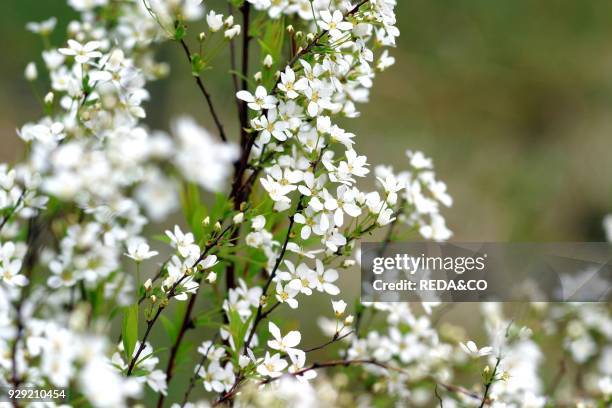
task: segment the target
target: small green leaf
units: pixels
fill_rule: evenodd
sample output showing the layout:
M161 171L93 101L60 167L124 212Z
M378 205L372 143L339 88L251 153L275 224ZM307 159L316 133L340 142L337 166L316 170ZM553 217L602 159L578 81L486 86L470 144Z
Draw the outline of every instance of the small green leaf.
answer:
M205 68L206 64L204 60L200 55L201 54L193 54L192 56L191 54L192 75L195 76L199 76L200 72Z
M186 33L186 29L184 25L180 21L175 28L174 38L176 41L180 41L181 40L185 37Z
M174 322L165 316L164 315L160 315L161 322L164 329L169 339L172 343L174 343L178 335L178 328Z
M132 357L138 337L138 321L139 317L138 310L138 304L134 304L125 308L122 332L122 338L126 360L126 361L130 361Z

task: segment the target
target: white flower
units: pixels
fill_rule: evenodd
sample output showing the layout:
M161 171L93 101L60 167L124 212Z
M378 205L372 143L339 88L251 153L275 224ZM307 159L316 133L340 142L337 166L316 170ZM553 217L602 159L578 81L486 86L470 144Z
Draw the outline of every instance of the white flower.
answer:
M406 155L410 160L410 165L414 168L418 170L423 169L430 169L433 167L432 160L426 157L422 152L418 151L414 152L407 150Z
M259 139L261 143L266 144L270 141L272 136L279 141L285 141L290 134L288 131L288 123L280 119L276 109L270 109L267 114L254 119L251 122L254 129L260 132Z
M301 173L287 169L283 172L278 166L274 166L270 171L266 178L260 178L263 187L268 193L273 201L290 203L291 201L286 195L297 189L296 183L301 180Z
M183 175L188 179L197 183L205 189L216 192L221 190L226 186L226 181L232 173L234 161L238 159L240 151L237 145L233 143L224 143L218 140L190 117L180 117L173 123L173 129L179 140L179 147L176 162Z
M310 86L305 89L304 93L308 101L307 112L311 117L315 117L321 113L325 109L332 109L333 107L330 99L332 92L331 88L326 85L321 81L315 80L310 83Z
M344 17L339 10L335 10L332 15L329 10L323 10L320 14L322 21L319 23L321 28L328 31L332 39L336 39L342 36L342 31L346 31L351 30L353 26L352 23L344 21Z
M345 312L347 304L345 301L341 300L337 301L332 301L332 306L335 314L337 318L340 318Z
M151 251L149 245L143 240L139 238L132 238L128 243L126 256L130 257L137 262L142 262L142 261L158 255L158 251Z
M65 55L73 56L78 63L83 64L88 63L92 59L101 57L103 53L96 51L102 44L98 41L90 41L83 45L77 41L69 38L68 43L68 48L60 48L59 52Z
M488 346L487 347L483 347L479 349L473 341L469 341L465 344L460 341L460 346L464 352L468 354L473 357L481 357L489 355L493 353L493 348Z
M395 63L395 58L391 56L389 56L389 54L388 50L384 50L380 57L378 62L376 66L380 71L384 71L387 68L391 66Z
M167 388L166 373L159 369L155 369L146 376L146 382L149 386L154 392L158 392L164 395L167 395Z
M240 35L241 30L241 26L239 25L234 25L234 26L224 32L224 37L229 40L239 35Z
M331 269L325 270L324 264L321 260L317 259L316 261L317 283L317 290L320 292L324 292L330 295L334 296L339 294L340 290L337 286L333 284L339 277L338 273L335 269Z
M252 223L251 223L253 230L258 231L262 230L265 227L266 221L265 217L262 215L258 215L252 219Z
M22 267L22 261L19 259L14 259L16 248L15 244L12 242L8 242L1 246L0 247L0 277L4 283L10 286L19 286L21 287L27 285L28 280L25 276L20 274Z
M198 256L200 253L200 249L198 245L194 244L194 237L192 233L184 234L181 230L178 225L175 225L174 232L167 230L166 229L165 233L170 239L181 255L186 258L191 257Z
M30 22L26 24L26 29L34 33L43 35L47 35L51 33L54 29L57 23L57 18L53 17L48 19L40 22Z
M431 214L431 221L430 225L424 225L420 227L419 231L425 239L431 239L435 241L444 241L448 239L452 236L452 232L446 226L444 218L438 214Z
M306 359L306 355L303 351L297 350L301 352L293 352L288 354L292 363L288 368L288 372L295 373L301 370L305 367ZM308 381L313 379L317 377L316 370L306 370L303 374L295 376L299 381Z
M268 95L266 89L262 86L258 86L255 91L255 94L251 94L251 93L245 90L238 91L236 94L236 97L241 100L245 101L250 109L258 111L265 109L270 109L275 108L277 103L277 99L272 95Z
M278 88L285 93L288 98L293 99L297 98L299 95L297 91L302 92L308 87L308 82L306 78L300 78L297 82L296 79L295 74L291 67L287 66L284 72L281 73L280 82L278 85Z
M271 320L269 323L269 333L273 336L274 340L268 340L267 344L271 349L276 350L283 352L288 353L294 350L296 346L300 343L301 339L301 335L299 331L291 331L284 336L282 336L279 328Z
M212 361L207 368L202 367L198 373L203 380L204 388L209 392L213 391L219 393L229 390L235 378L233 371L233 367L231 362L228 362L223 368L218 361Z
M203 270L210 269L218 263L218 259L216 255L208 255L197 265Z
M344 214L345 213L352 217L358 217L361 213L361 208L355 204L355 195L352 189L344 185L340 185L337 190L337 197L335 198L328 193L324 203L325 209L334 213L334 221L336 226L343 226Z
M604 377L598 380L598 386L602 394L606 397L608 397L612 395L612 377L607 376L609 377Z
M298 307L298 302L295 298L299 292L299 290L289 284L288 284L283 287L282 283L278 280L276 287L276 297L279 302L288 304L290 308L295 309Z
M216 11L210 10L206 17L206 21L209 27L212 32L216 32L220 30L223 26L223 16L224 15L215 13L215 12Z
M286 361L279 356L281 355L277 353L272 356L266 350L266 354L264 360L257 367L257 371L260 375L268 377L276 378L281 376L283 371L288 365L287 361Z
M312 295L312 288L315 288L317 284L317 274L312 270L305 264L301 263L294 272L289 284L294 288L298 290L308 296Z

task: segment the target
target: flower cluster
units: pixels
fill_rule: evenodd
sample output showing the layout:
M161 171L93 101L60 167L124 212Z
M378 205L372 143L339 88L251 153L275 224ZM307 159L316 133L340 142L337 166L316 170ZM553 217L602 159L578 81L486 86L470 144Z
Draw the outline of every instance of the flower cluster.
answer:
M225 15L209 9L200 0L146 0L140 1L68 0L80 17L68 24L65 43L52 45L50 35L59 23L55 18L26 26L43 39L42 65L30 62L23 74L31 82L47 71L49 89L42 102L42 118L22 126L17 133L28 149L26 159L12 168L0 166L0 386L44 386L71 387L70 403L84 402L95 407L121 407L145 400L148 391L162 407L166 398L189 407L190 393L197 386L207 392L208 402L264 406L274 402L340 405L344 380L335 381L332 390L320 368L357 370L366 381L353 387L348 405L382 405L404 400L416 405L435 400L432 385L453 393L444 396L444 406L467 402L477 406L491 400L510 406L543 406L547 402L537 373L543 353L526 328L513 337L495 337L510 330L499 306L487 305L484 314L490 346L479 347L466 336L438 327L431 317L440 303L423 301L422 308L399 303L350 305L342 283L359 261L359 240L383 232L387 243L395 239L393 227L405 225L414 238L443 241L451 237L441 211L453 203L444 183L437 179L431 159L420 152L407 150L405 171L371 164L358 150L357 135L343 125L359 115L358 105L367 102L375 76L396 62L389 52L399 35L394 14L395 1L261 0L232 1ZM203 96L212 119L207 129L188 116L175 119L169 132L149 129L144 102L149 101L148 83L168 75L168 65L154 60L155 45L164 41L174 42L185 54L195 85ZM610 397L610 315L599 309L568 306L542 320L554 331L568 333L564 343L577 364L588 366L601 349L598 388L587 402ZM207 86L207 72L228 47L238 115L238 137L227 134ZM329 307L317 320L327 341L317 347L294 320L278 319L277 309L292 315L317 301ZM450 384L458 371L484 362L483 381L471 390ZM173 377L179 366L188 364L193 374L180 400L173 391ZM215 334L194 348L185 340L187 331L207 328ZM312 362L311 351L338 348L340 359ZM171 345L159 347L151 334L162 327ZM206 23L206 30L191 37L191 20ZM256 72L248 69L257 48L262 63ZM185 226L173 225L175 210L181 209ZM368 176L375 180L372 191L363 187ZM239 43L243 57L240 71L236 59ZM149 236L153 227L166 233ZM197 363L183 356L197 355ZM214 201L203 193L215 193Z

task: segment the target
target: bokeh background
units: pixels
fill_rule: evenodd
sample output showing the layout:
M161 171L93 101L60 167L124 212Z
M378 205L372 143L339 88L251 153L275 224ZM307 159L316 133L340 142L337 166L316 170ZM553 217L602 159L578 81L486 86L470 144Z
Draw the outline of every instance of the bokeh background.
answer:
M475 0L444 1L412 0L399 2L398 19L401 36L394 52L397 64L378 77L369 104L361 107L362 117L345 123L358 137L358 150L366 152L372 164L391 163L400 169L404 164L404 149L420 149L434 158L440 178L446 181L456 204L445 213L458 241L568 241L603 240L601 217L612 210L612 53L612 2L601 0L517 0L510 2ZM22 149L14 129L41 114L37 99L22 74L26 64L33 60L40 64L41 39L23 29L26 22L58 16L60 23L55 38L60 42L64 27L72 15L64 0L3 0L0 15L0 42L3 56L0 69L0 161L13 161ZM160 58L171 62L172 77L153 86L153 100L148 104L149 122L155 128L167 128L174 116L187 112L197 116L202 124L212 126L200 94L195 88L182 55L173 43L159 49ZM228 123L234 119L232 91L223 68L204 77ZM40 80L38 94L46 92L44 80ZM223 67L226 59L221 54L219 64Z
M370 104L360 106L362 117L343 124L357 135L357 150L367 154L372 164L391 163L398 169L406 165L404 149L419 149L434 158L439 178L445 181L456 203L444 213L457 241L603 241L602 217L612 209L612 2L603 0L525 0L503 1L469 0L400 0L397 12L401 36L395 51L396 65L377 77ZM28 120L40 118L39 99L48 89L43 74L33 87L23 79L23 70L30 60L42 67L40 38L24 30L26 22L43 20L54 14L59 20L53 43L59 47L66 24L74 15L63 0L3 0L0 15L0 162L19 160L23 148L14 130ZM213 124L199 92L195 87L187 64L176 44L167 44L159 48L158 59L171 63L171 77L152 84L147 123L153 128L168 129L174 116L189 113L211 129ZM226 51L219 56L217 70L207 72L204 77L229 132L237 137L234 97L229 77ZM466 308L452 307L444 319L460 322L473 337L477 322ZM312 345L323 339L313 319L286 315L291 323L307 332ZM357 298L360 284L356 275L342 277L346 300ZM314 298L305 301L314 317L331 309ZM193 344L199 344L206 334L192 333ZM153 342L164 342L163 334L155 333ZM178 374L185 382L190 375L189 369Z

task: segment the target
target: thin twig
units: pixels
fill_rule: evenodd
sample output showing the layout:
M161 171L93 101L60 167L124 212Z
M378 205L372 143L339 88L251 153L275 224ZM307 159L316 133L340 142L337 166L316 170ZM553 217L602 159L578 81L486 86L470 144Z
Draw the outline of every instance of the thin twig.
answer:
M479 408L483 408L488 402L488 394L493 383L495 379L496 373L501 360L501 357L497 357L496 363L492 372L491 376L485 385L485 389L480 406L479 407Z
M216 111L213 104L212 99L209 93L206 89L202 81L200 76L194 74L193 76L198 87L204 96L209 108L211 114L219 133L219 135L223 142L227 142L227 137L225 133L224 128ZM184 39L182 39L179 41L185 54L191 64L192 59L192 55L188 46Z
M352 330L340 336L339 333L340 332L336 333L332 339L318 346L305 350L303 352L307 353L315 351L320 350L336 342L340 341L354 333L354 331Z
M215 342L217 341L220 332L217 332L211 341L211 343L207 349L205 353L196 367L195 371L193 375L190 380L187 390L185 392L181 406L185 406L188 400L189 396L195 385L196 380L199 372L208 358L208 355Z
M152 328L154 326L165 306L160 305L157 310L153 318L147 321L147 328L138 350L134 355L131 360L128 367L127 376L131 375L140 355L144 349L146 341L148 338ZM200 263L213 247L217 246L223 236L230 230L233 225L231 224L223 230L215 239L208 243L198 258L193 264L192 268L194 268ZM176 290L188 275L185 272L172 286L168 292L168 300L176 295Z
M439 402L439 404L440 408L443 408L443 401L441 397L438 392L438 385L437 382L434 389L434 393Z
M371 365L379 367L389 371L393 371L405 374L407 373L405 369L378 361L374 359L341 359L339 360L333 360L322 362L316 362L307 367L301 369L287 374L291 376L299 376L304 374L308 371L334 367L347 367L355 365ZM432 377L428 377L427 379L434 382L444 388L452 392L463 394L471 398L480 400L479 396L461 387L438 382ZM236 386L213 403L213 406L216 406L232 399L240 389ZM278 380L283 377L270 377L258 383L262 385L271 383Z
M22 202L26 193L26 192L25 188L18 198L17 202L15 204L9 211L5 216L0 223L0 230L3 230L2 229L9 220L15 213Z

